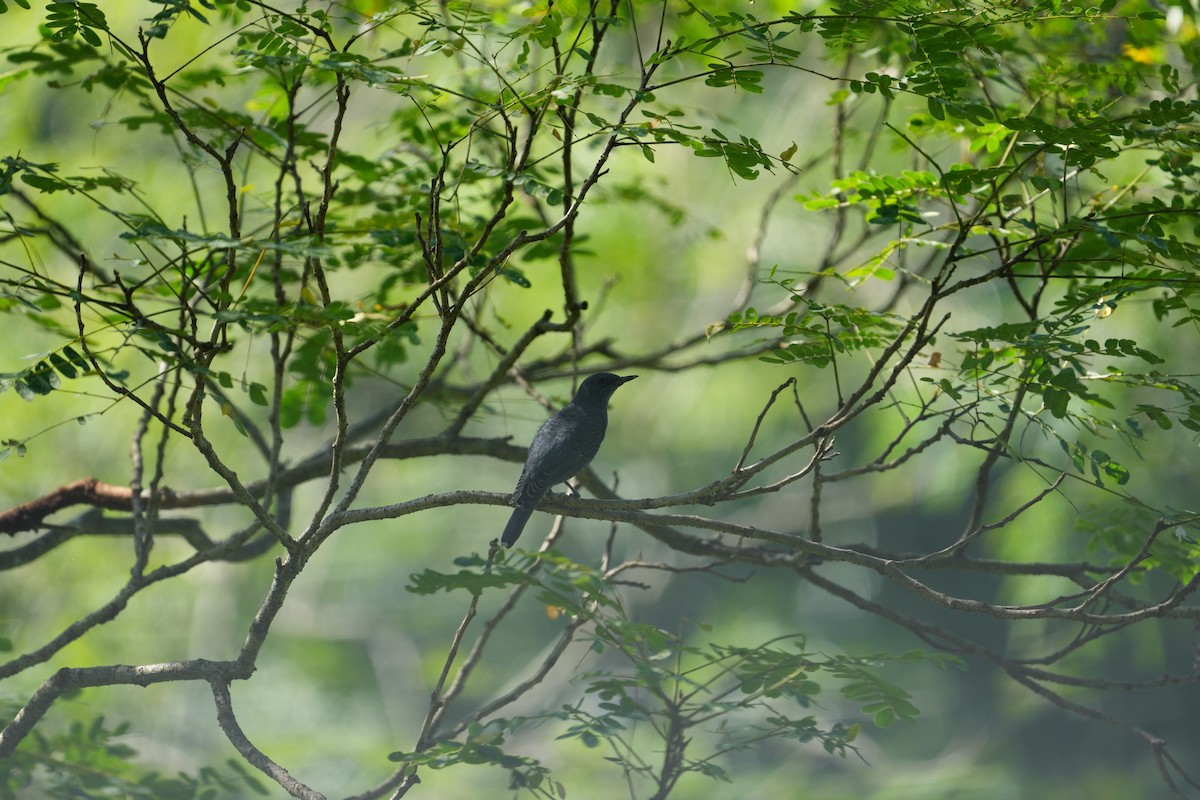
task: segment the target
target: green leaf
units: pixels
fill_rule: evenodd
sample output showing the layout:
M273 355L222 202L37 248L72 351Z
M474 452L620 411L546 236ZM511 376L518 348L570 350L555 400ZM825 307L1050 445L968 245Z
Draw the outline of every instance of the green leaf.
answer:
M506 264L500 270L500 274L511 283L527 289L532 287L532 283L521 270L513 266Z
M1117 485L1125 485L1130 479L1130 471L1122 465L1112 461L1107 461L1102 465L1105 472Z
M1061 419L1066 417L1070 397L1069 393L1061 389L1047 386L1043 392L1043 399L1047 408L1054 417Z
M251 401L256 405L265 406L270 405L266 396L266 387L258 383L250 383L247 388L248 395Z
M500 588L526 582L522 572L515 573L505 570L496 569L491 572L464 570L451 574L428 569L418 573L410 574L410 583L404 588L415 594L428 595L443 591L465 590L474 595L480 595L486 589Z
M63 376L72 379L77 377L78 373L74 365L67 359L58 353L53 352L47 355L51 363Z

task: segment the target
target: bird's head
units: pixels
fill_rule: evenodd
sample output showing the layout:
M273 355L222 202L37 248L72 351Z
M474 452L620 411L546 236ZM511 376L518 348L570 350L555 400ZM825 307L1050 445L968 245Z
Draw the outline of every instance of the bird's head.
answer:
M606 406L613 393L623 384L635 379L637 375L619 376L611 373L603 372L588 376L580 385L575 395L574 402L583 405L597 405Z

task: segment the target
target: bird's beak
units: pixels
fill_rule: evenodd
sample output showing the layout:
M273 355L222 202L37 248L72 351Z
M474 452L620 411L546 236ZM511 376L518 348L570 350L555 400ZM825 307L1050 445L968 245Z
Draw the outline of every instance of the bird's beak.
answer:
M639 376L637 375L630 375L621 377L619 386L623 384L633 380Z

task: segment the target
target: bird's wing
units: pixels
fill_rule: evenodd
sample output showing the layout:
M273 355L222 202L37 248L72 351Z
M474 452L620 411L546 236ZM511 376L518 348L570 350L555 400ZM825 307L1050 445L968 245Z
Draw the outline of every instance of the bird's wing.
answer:
M569 405L543 425L530 445L527 463L514 492L514 503L518 505L535 505L546 492L556 484L564 482L582 470L595 456L603 439L605 426L603 420L598 421L581 412L578 408Z

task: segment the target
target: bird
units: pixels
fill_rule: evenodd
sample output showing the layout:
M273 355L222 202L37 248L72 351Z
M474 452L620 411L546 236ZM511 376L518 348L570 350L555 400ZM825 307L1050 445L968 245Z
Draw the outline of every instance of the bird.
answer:
M636 375L619 376L611 373L603 372L590 375L581 383L572 401L542 425L532 440L525 465L511 498L515 508L501 536L503 547L511 547L521 534L533 511L552 486L566 482L585 468L597 454L607 430L607 407L612 394L622 385L634 379Z

